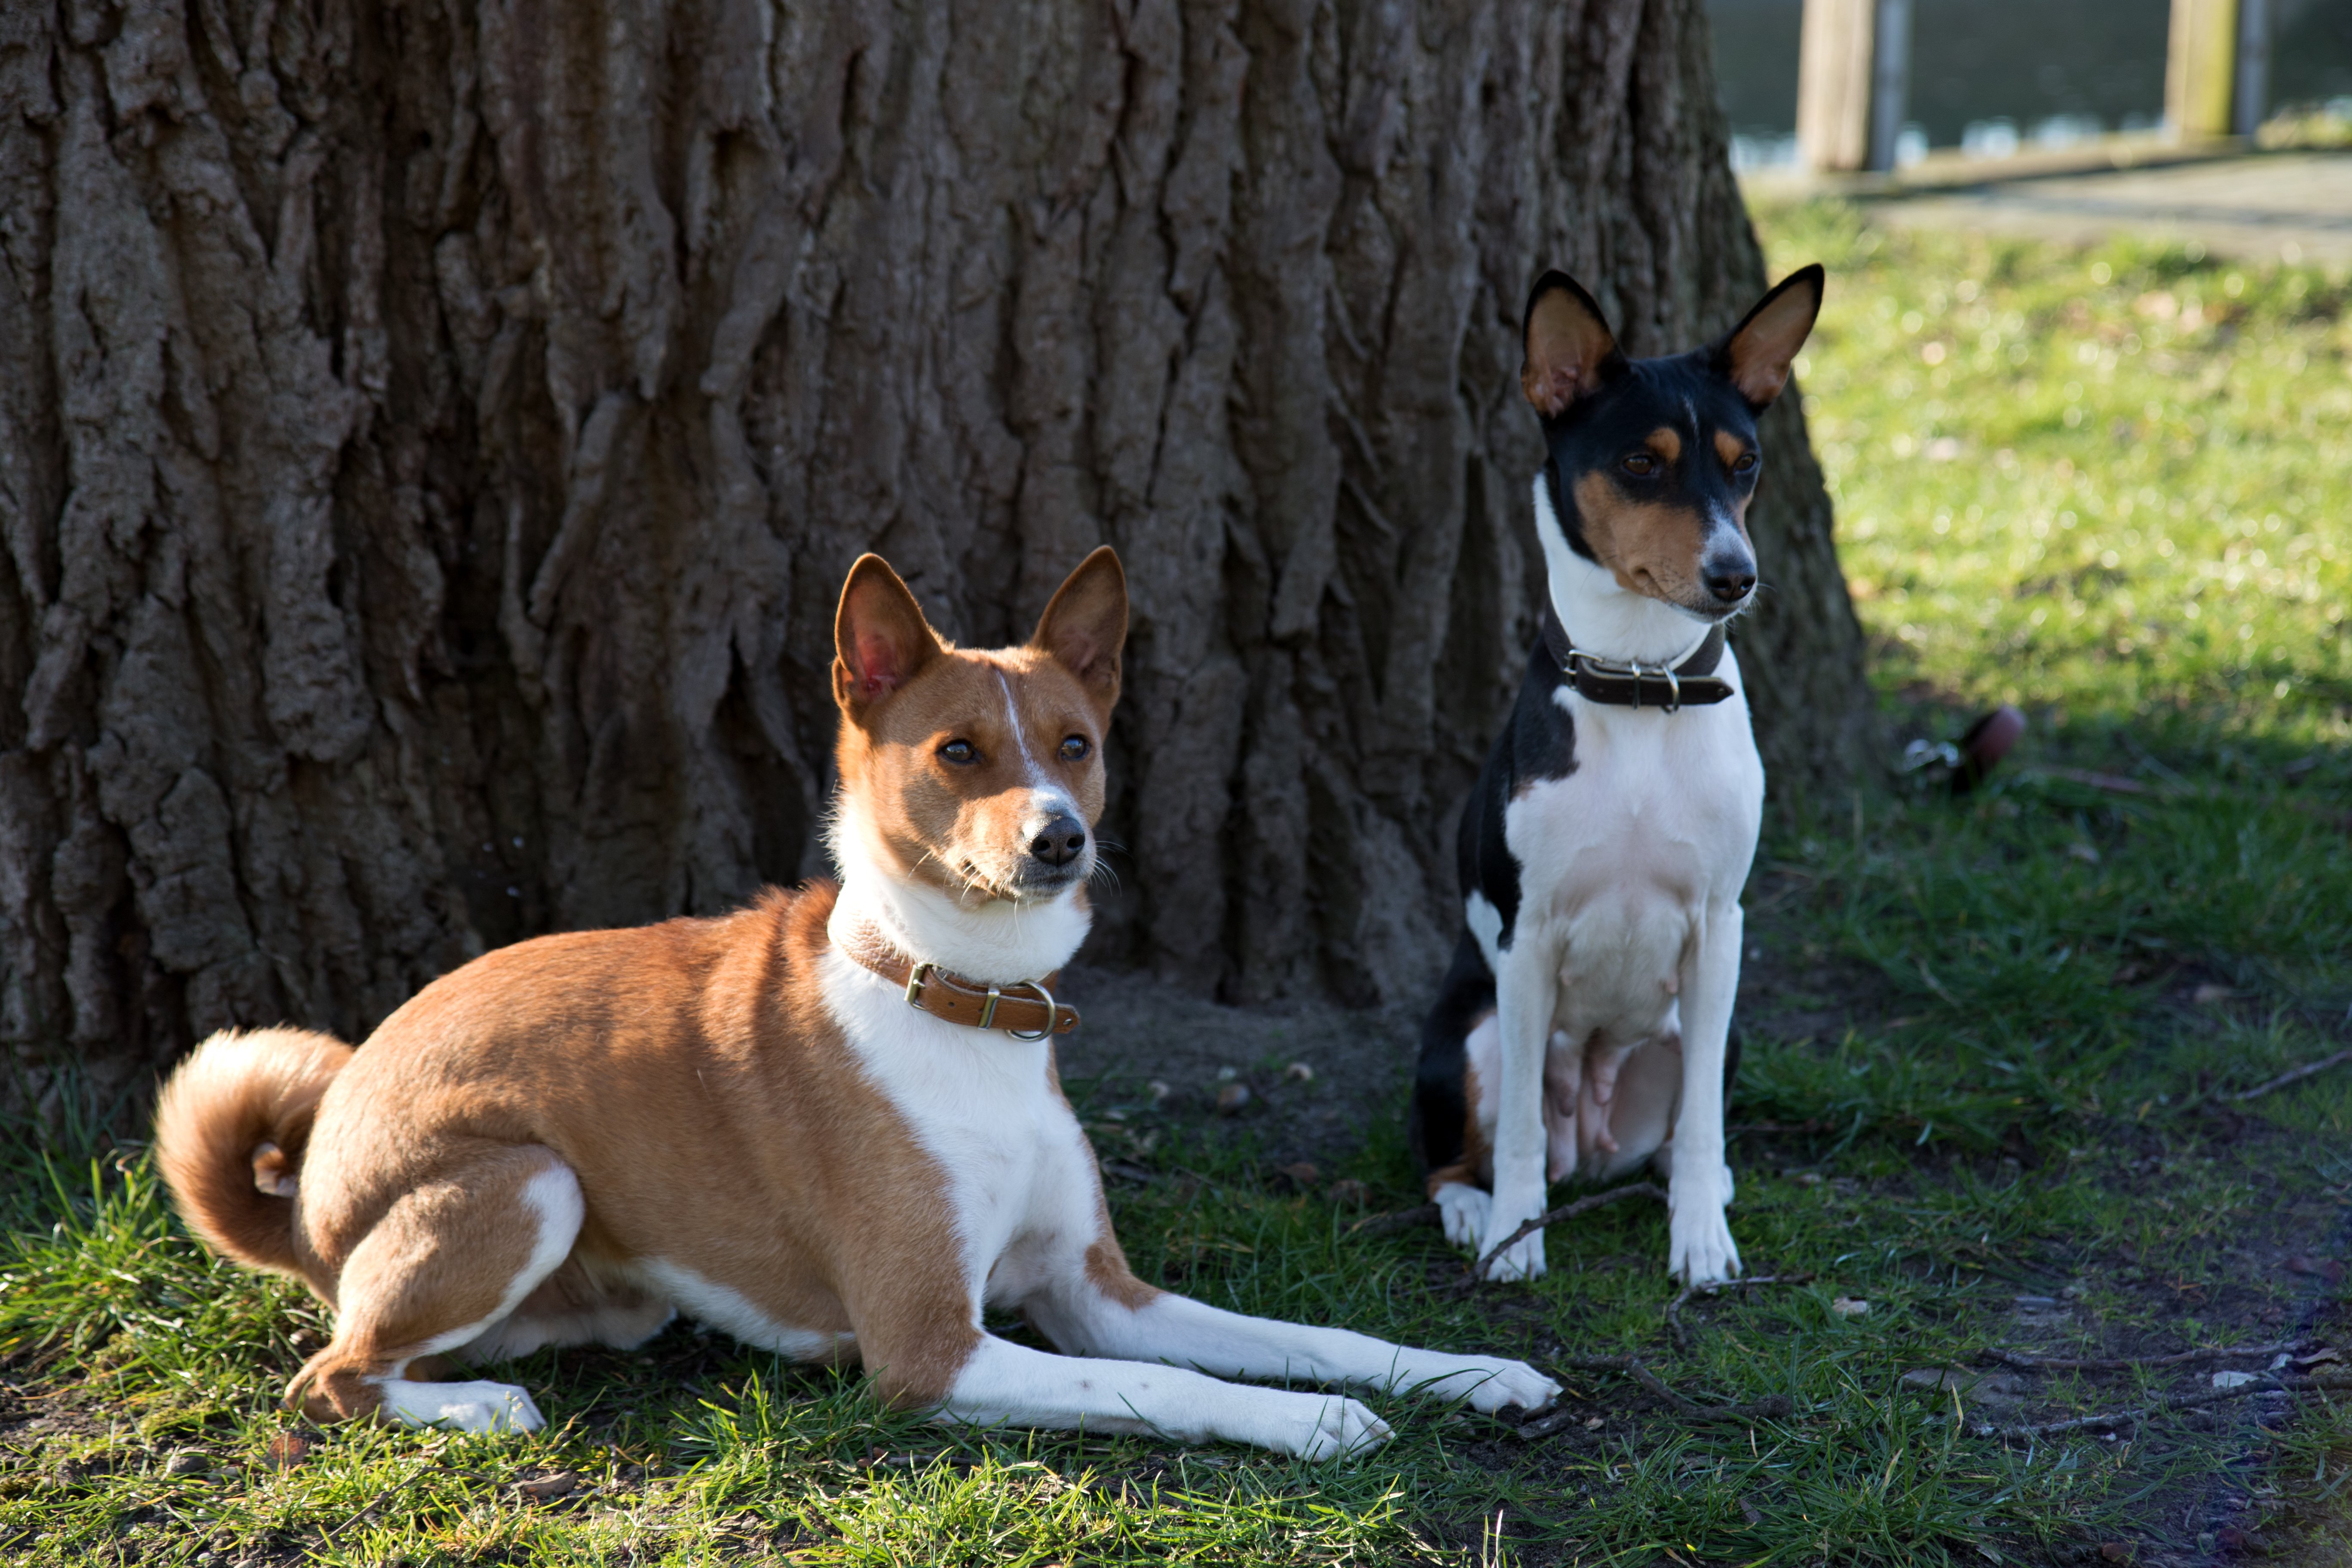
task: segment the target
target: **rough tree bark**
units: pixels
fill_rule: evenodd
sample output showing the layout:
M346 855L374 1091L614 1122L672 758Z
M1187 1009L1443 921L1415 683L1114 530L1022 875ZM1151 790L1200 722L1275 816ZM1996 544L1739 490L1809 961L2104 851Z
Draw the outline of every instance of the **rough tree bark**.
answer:
M1699 0L16 0L0 10L0 1026L21 1061L61 1047L128 1080L215 1026L299 1019L357 1036L436 973L530 932L710 910L824 867L830 605L856 552L885 552L950 634L982 643L1023 635L1065 570L1099 542L1121 549L1137 601L1110 834L1125 847L1093 952L1234 996L1319 988L1351 1002L1420 989L1451 921L1451 820L1531 638L1538 585L1525 491L1539 447L1515 385L1518 305L1540 268L1562 263L1595 287L1636 353L1680 346L1725 326L1766 281L1726 160ZM1854 767L1865 724L1858 643L1795 399L1782 400L1755 523L1773 595L1740 637L1776 781L1822 783Z

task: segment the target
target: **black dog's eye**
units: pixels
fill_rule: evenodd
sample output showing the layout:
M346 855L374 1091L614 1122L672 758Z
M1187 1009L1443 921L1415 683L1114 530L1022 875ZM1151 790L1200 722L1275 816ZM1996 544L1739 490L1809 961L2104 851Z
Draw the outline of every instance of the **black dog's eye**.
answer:
M1059 750L1063 760L1073 763L1084 760L1090 752L1090 743L1085 736L1074 734L1066 738L1061 743Z
M1656 458L1645 454L1637 453L1625 457L1621 465L1627 473L1638 477L1648 477L1656 471L1658 465Z
M1757 468L1759 460L1757 456L1753 451L1741 453L1731 465L1732 471L1737 474L1746 474L1751 472Z
M944 760L954 764L968 764L978 761L978 752L967 740L955 739L940 747L938 754Z

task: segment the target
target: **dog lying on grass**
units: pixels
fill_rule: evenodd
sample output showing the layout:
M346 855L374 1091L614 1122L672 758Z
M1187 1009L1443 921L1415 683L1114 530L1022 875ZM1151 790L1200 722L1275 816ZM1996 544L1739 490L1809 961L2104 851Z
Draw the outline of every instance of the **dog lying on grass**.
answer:
M1244 1317L1154 1289L1131 1274L1109 1221L1095 1157L1056 1080L1053 1040L1078 1021L1050 987L1083 939L1129 600L1117 556L1099 549L1066 580L1024 647L978 652L943 643L890 567L868 554L850 571L835 617L840 790L831 843L842 881L773 891L734 915L535 939L488 954L420 991L356 1050L322 1035L284 1028L213 1037L172 1077L158 1109L157 1158L184 1215L204 1240L247 1265L297 1276L336 1310L336 1332L289 1386L314 1419L373 1417L477 1430L536 1429L543 1420L525 1390L493 1381L427 1382L439 1357L475 1363L568 1343L640 1344L681 1310L748 1343L803 1361L859 1360L887 1400L954 1420L1239 1441L1317 1458L1378 1443L1391 1429L1356 1399L1221 1382L1252 1377L1437 1393L1486 1410L1548 1405L1559 1388L1522 1363L1403 1348L1349 1331ZM1018 1309L1064 1355L1013 1345L982 1327L986 1307Z

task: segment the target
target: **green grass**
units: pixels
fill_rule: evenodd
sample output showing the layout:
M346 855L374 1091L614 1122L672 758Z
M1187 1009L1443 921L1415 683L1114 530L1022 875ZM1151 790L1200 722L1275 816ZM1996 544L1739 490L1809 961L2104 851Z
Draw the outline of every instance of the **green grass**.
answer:
M1921 686L1966 701L2041 704L2062 724L2118 725L2226 756L2237 748L2342 746L2352 738L2352 535L2345 511L2352 458L2352 321L2346 279L2309 269L2191 261L2183 250L2116 242L2084 253L1984 238L1872 229L1849 207L1792 209L1769 226L1775 263L1822 258L1833 276L1826 309L1798 372L1838 511L1844 564L1862 615L1881 643L1875 676L1888 690Z
M1750 1269L1813 1279L1685 1304L1686 1346L1667 1333L1662 1215L1623 1205L1550 1236L1548 1280L1468 1294L1433 1231L1349 1234L1360 1212L1265 1171L1251 1143L1153 1112L1129 1084L1073 1086L1104 1152L1157 1176L1111 1192L1120 1233L1139 1272L1224 1306L1545 1362L1631 1352L1697 1401L1790 1400L1785 1418L1685 1421L1612 1372L1566 1371L1578 1423L1541 1443L1426 1401L1375 1400L1401 1436L1362 1461L1307 1467L1239 1449L944 1429L879 1410L856 1378L792 1367L679 1328L640 1352L547 1352L515 1369L555 1425L530 1440L334 1429L281 1469L270 1445L303 1429L273 1398L327 1321L299 1291L217 1264L170 1222L142 1151L89 1124L0 1146L0 1560L33 1563L1942 1563L2073 1562L2103 1542L2192 1562L2242 1551L2242 1530L2316 1562L2345 1522L2352 1412L2342 1393L2023 1445L1975 1436L1976 1422L2049 1419L2202 1386L2206 1370L2025 1379L2017 1398L1906 1384L1906 1370L1988 1366L1992 1348L2116 1354L2347 1333L2346 1289L2324 1268L2352 1247L2352 1067L2242 1105L2230 1095L2342 1046L2352 996L2352 677L2343 624L2352 588L2352 391L2341 279L2119 246L2087 253L1879 230L1829 206L1764 214L1777 265L1827 259L1832 300L1802 373L1894 736L1941 739L1990 702L2025 704L2034 727L1989 789L1959 801L1921 776L1774 826L1749 895L1753 939L1737 1121L1814 1128L1738 1138L1734 1225ZM1345 1169L1386 1209L1416 1201L1399 1126L1380 1124ZM580 1489L534 1500L515 1483L568 1471ZM2129 777L2137 795L2079 781L2084 772Z

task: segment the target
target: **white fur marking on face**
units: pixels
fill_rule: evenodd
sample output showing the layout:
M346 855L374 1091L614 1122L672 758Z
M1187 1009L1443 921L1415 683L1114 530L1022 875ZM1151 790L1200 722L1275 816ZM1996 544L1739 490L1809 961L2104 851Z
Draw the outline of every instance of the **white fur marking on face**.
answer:
M803 1362L826 1359L846 1351L854 1341L852 1334L795 1329L770 1319L742 1294L667 1258L646 1258L637 1267L688 1315L745 1343Z
M996 672L1006 707L1008 724L1023 761L1025 773L1034 788L1048 787L1045 774L1029 747L1006 673L999 668Z
M1024 832L1033 837L1059 811L1075 817L1080 816L1075 800L1047 775L1029 746L1005 672L1000 668L996 672L1006 705L1007 716L1033 794L1024 822Z

